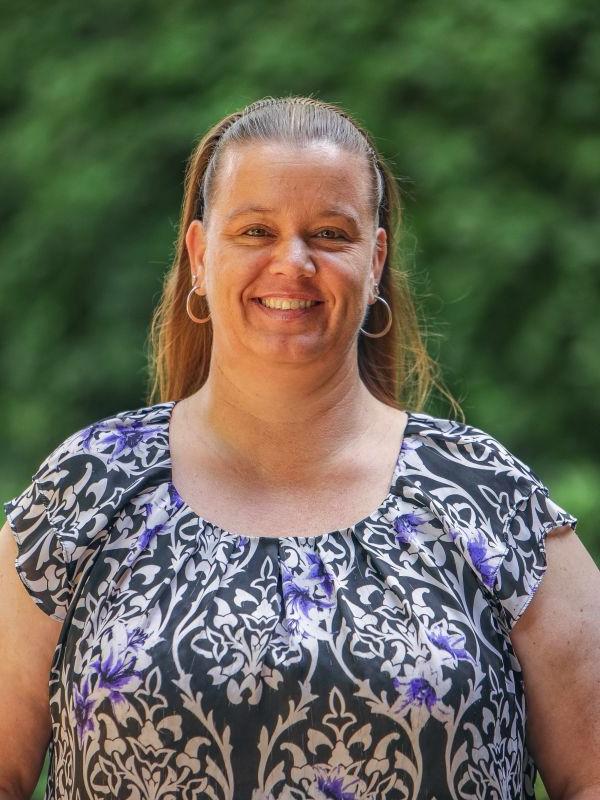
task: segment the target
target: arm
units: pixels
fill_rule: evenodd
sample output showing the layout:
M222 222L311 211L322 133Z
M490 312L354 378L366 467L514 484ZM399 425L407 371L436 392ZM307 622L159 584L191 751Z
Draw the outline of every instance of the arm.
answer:
M16 542L7 521L0 531L0 652L4 655L0 660L0 800L19 800L30 797L38 781L51 733L48 694L49 671L62 623L48 616L38 607L21 582L15 567L17 552Z
M551 800L600 800L600 571L576 534L568 525L548 533L546 540L547 569L539 587L526 610L512 629L511 641L523 671L527 717L526 737L529 750L538 768Z

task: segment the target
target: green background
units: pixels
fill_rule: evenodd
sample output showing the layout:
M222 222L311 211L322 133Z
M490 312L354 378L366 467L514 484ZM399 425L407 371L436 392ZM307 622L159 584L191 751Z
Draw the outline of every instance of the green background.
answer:
M0 487L5 500L24 489L42 458L72 431L114 412L145 405L147 385L146 340L150 316L172 257L186 160L196 140L222 116L266 95L304 94L341 104L372 132L382 154L390 160L405 197L403 251L427 328L430 352L440 361L446 383L462 403L467 422L487 430L537 471L556 501L579 518L578 533L598 563L600 395L600 272L598 88L600 84L600 27L593 3L558 0L420 2L250 2L210 3L104 2L87 6L75 3L5 3L0 35L3 178L0 199L0 299L2 444ZM450 417L445 403L435 396L426 411Z

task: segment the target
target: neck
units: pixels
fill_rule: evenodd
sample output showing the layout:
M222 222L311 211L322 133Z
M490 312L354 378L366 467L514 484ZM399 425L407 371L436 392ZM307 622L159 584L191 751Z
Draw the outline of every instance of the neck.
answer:
M186 423L199 447L207 447L223 463L234 463L245 468L258 478L264 477L272 483L274 475L283 481L295 476L308 476L317 469L321 476L327 464L338 464L349 459L380 419L385 406L370 393L360 378L357 365L352 367L345 365L329 374L321 364L318 368L318 374L304 365L291 368L283 364L261 365L259 372L249 372L242 363L232 364L213 357L208 379L198 392L189 398Z

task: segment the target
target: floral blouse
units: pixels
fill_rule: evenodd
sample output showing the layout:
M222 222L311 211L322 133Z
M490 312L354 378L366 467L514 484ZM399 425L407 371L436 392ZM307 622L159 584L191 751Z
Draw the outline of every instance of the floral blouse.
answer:
M172 482L168 431L174 400L112 414L69 436L43 461L26 490L3 505L20 550L15 566L25 587L45 613L63 622L48 678L52 733L46 800L109 798L168 800L304 800L420 800L533 798L536 769L525 740L526 709L521 668L510 642L511 628L526 609L546 570L545 535L562 524L575 528L578 520L552 501L539 477L486 431L454 421L411 411L388 493L374 513L352 526L316 536L251 537L222 529L187 506Z

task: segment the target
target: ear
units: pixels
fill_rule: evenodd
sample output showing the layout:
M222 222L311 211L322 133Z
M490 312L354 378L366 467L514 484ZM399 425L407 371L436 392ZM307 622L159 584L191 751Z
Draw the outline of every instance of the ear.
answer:
M206 247L206 239L205 230L203 224L200 220L194 219L190 224L185 236L185 240L191 271L191 282L197 284L197 293L202 295L205 291L199 291L204 289L205 276L204 263L204 255Z
M375 244L373 250L371 269L371 276L372 284L379 284L380 282L387 255L387 232L383 227L379 227L376 232Z

